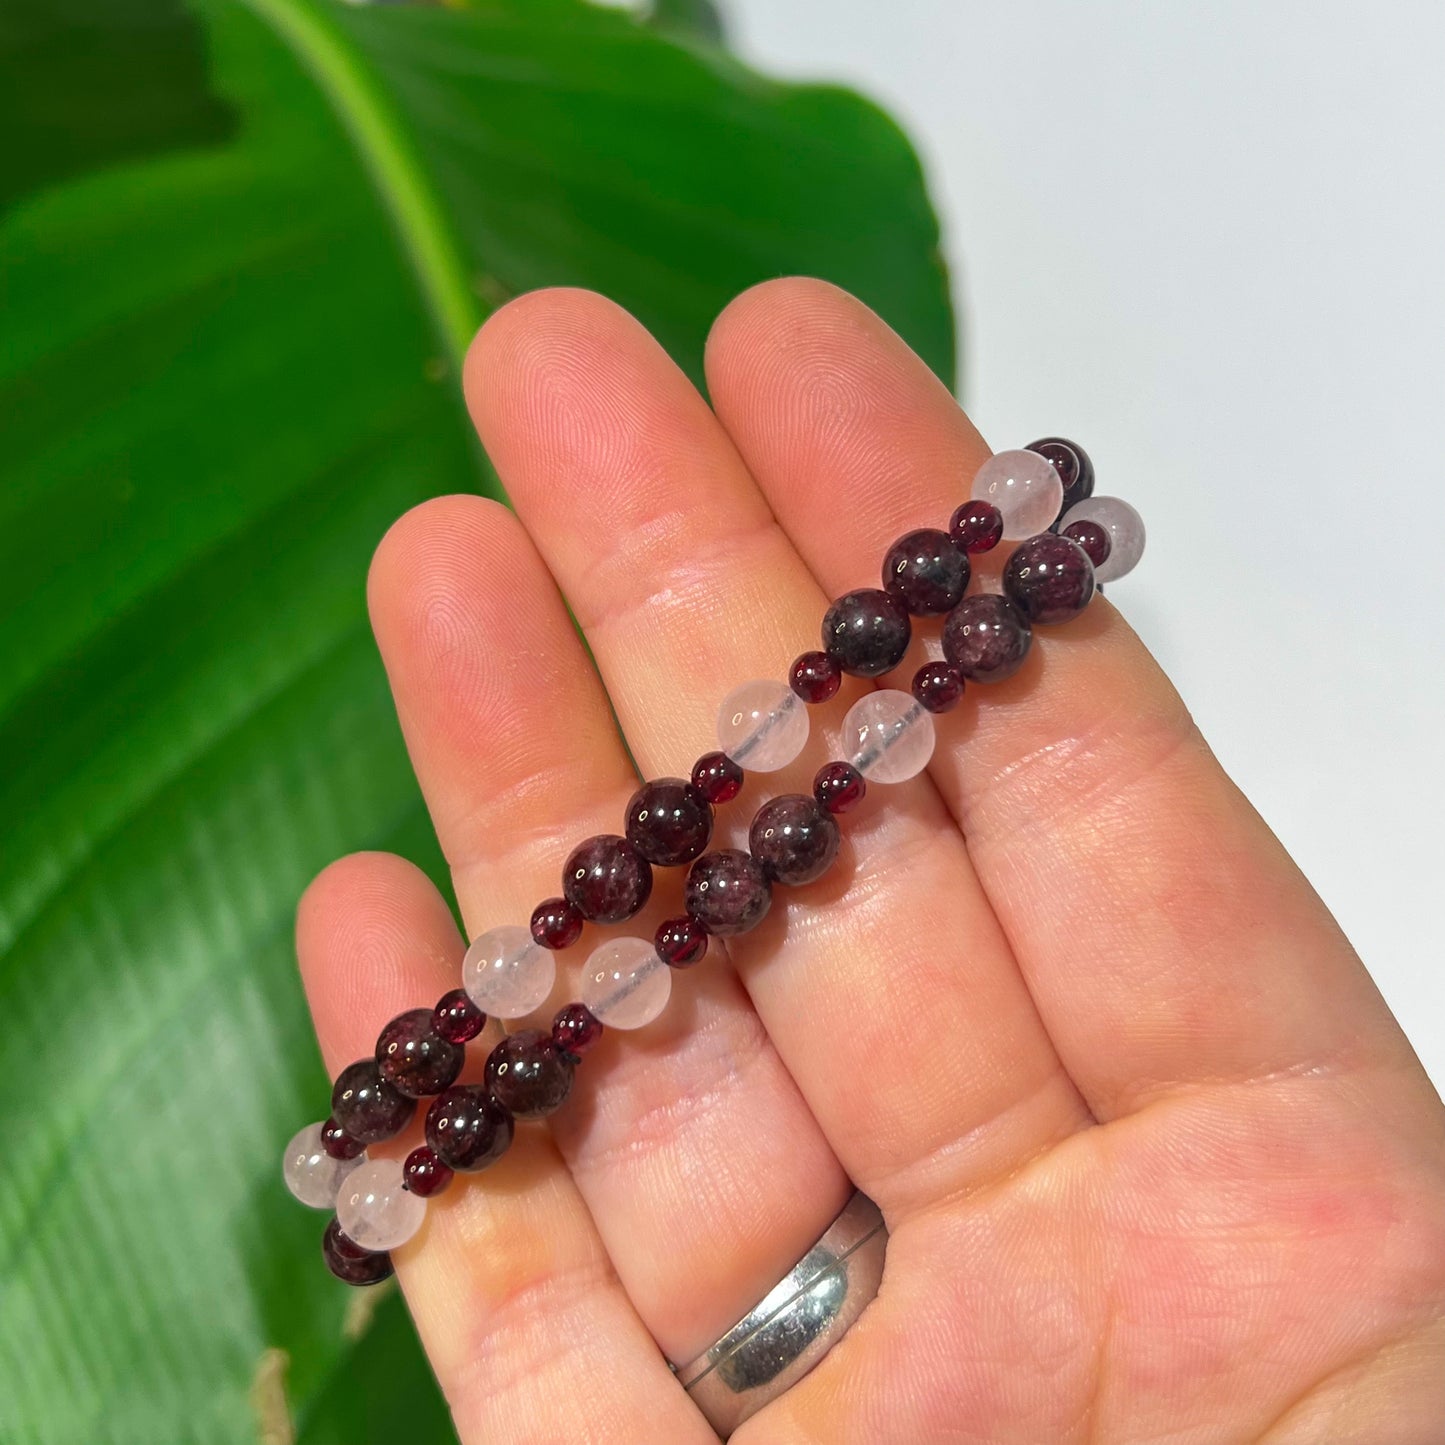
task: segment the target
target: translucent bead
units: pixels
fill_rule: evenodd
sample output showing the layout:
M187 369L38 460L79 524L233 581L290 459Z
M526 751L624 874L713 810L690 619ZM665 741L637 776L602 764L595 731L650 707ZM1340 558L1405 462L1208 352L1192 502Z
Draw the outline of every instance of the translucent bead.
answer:
M971 498L988 501L998 508L1002 516L1004 537L1013 539L1031 536L1049 528L1058 516L1063 501L1063 485L1058 472L1049 460L1030 450L1010 450L997 453L985 462L974 477L970 493Z
M605 942L595 949L582 970L579 993L582 1002L605 1027L625 1030L640 1028L661 1015L670 997L672 971L658 953L653 941L634 937L618 937Z
M1142 556L1145 545L1145 528L1139 513L1123 499L1099 495L1077 503L1061 518L1060 529L1079 521L1088 521L1097 524L1109 534L1110 546L1106 559L1095 571L1095 580L1100 583L1112 582L1132 571Z
M362 1164L348 1178L338 1194L336 1205L337 1220L346 1237L363 1249L373 1251L390 1251L409 1241L422 1225L427 1210L424 1199L406 1188L403 1162L395 1159L375 1159Z
M785 767L800 754L807 742L810 727L806 706L785 683L761 679L742 684L726 697L719 710L717 721L717 736L724 754L748 771L771 772Z
M900 690L885 689L869 693L850 708L843 723L843 742L850 762L867 780L887 783L898 783L913 777L926 767L934 750L935 736L932 717L914 697Z
M314 1123L300 1130L287 1145L283 1161L283 1177L289 1191L297 1200L311 1208L330 1209L334 1207L339 1187L346 1177L364 1161L360 1156L345 1160L336 1158L326 1151L322 1137L323 1124Z
M494 1017L508 1019L523 1017L544 1003L553 988L556 967L553 953L538 945L527 928L515 925L504 925L488 931L476 939L467 950L463 963L463 984L468 995L480 1010Z

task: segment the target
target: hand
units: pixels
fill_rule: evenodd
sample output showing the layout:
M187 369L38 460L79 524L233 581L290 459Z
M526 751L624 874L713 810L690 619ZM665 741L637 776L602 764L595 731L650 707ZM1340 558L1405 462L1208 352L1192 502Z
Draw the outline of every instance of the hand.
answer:
M754 1304L823 1230L856 1184L881 1205L892 1232L881 1294L821 1366L732 1437L746 1445L1196 1445L1431 1445L1445 1437L1445 1113L1404 1038L1327 909L1206 748L1183 704L1109 600L1097 599L1076 622L1042 631L1024 669L942 717L932 771L900 787L877 786L845 823L839 862L818 884L778 892L765 924L676 978L669 1011L640 1035L605 1037L551 1128L523 1125L507 1158L436 1200L422 1235L396 1254L397 1273L466 1445L690 1445L715 1439L662 1359L689 1360ZM528 917L575 841L619 828L637 774L678 775L709 748L722 694L814 647L828 598L874 580L889 542L912 526L944 525L988 448L941 385L875 315L826 284L787 279L746 292L718 320L707 353L715 414L639 324L597 295L557 290L521 297L487 322L468 356L465 391L479 432L517 511L474 497L437 498L401 518L381 544L370 576L370 610L411 754L471 932ZM431 884L399 858L364 853L327 869L300 908L299 954L328 1066L364 1055L387 1018L455 987L463 942ZM805 758L720 811L718 836L732 842L767 793L807 786L857 682L818 714ZM678 874L664 872L635 933L677 905ZM587 635L596 671L568 619L564 593Z

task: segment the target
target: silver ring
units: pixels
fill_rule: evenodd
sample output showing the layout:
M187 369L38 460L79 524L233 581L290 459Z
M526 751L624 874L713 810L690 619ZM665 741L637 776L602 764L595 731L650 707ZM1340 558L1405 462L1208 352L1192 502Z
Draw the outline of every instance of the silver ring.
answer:
M743 1421L805 1376L844 1335L879 1289L888 1235L880 1211L866 1196L856 1192L826 1232L766 1297L693 1362L675 1369L679 1379L715 1430L726 1439Z

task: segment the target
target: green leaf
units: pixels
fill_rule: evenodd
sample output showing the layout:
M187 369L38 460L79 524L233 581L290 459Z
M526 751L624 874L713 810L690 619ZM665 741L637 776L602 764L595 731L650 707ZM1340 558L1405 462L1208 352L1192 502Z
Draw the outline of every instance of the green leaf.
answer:
M327 1088L295 974L290 927L298 893L327 860L356 847L395 848L442 875L366 626L362 588L369 553L392 518L428 494L495 487L458 402L457 363L471 329L502 298L544 283L596 286L637 312L696 378L708 323L733 292L772 274L812 271L859 292L950 379L953 337L935 225L913 152L888 118L847 91L769 82L707 46L673 42L634 17L568 0L492 0L460 9L331 5L324 0L66 0L62 8L15 0L0 26L0 115L25 137L0 174L0 434L5 437L0 490L0 1066L7 1180L0 1194L0 1441L70 1445L255 1442L280 1403L304 1444L446 1440L450 1429L397 1299L383 1299L367 1332L346 1332L354 1297L324 1274L316 1249L323 1220L295 1206L279 1184L278 1151L292 1130L323 1111Z

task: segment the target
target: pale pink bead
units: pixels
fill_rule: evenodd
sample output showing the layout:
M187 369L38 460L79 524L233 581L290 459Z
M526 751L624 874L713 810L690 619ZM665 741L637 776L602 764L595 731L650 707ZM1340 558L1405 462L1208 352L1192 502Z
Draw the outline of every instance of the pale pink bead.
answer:
M726 697L718 711L717 734L720 747L732 760L749 772L772 772L787 766L801 753L807 742L810 728L807 707L786 683L769 680L754 680L741 685Z
M673 972L659 956L652 941L633 937L619 937L605 941L592 952L582 971L579 986L580 1001L607 1027L628 1030L642 1027L659 1016L669 1001Z
M490 1016L503 1019L519 1018L529 1014L545 1002L553 987L556 968L554 954L536 943L527 927L504 924L481 935L469 946L463 961L463 987L476 1006Z
M388 1158L368 1161L349 1175L338 1194L336 1202L337 1219L344 1234L362 1249L378 1251L395 1249L410 1240L420 1228L426 1214L426 1203L422 1197L405 1188L402 1161Z
M1100 583L1112 582L1132 571L1142 556L1145 544L1145 528L1139 513L1128 503L1121 499L1107 496L1094 496L1075 504L1060 521L1060 532L1073 522L1088 521L1104 529L1110 537L1109 552L1103 563L1095 567L1095 580Z
M283 1177L288 1189L297 1200L311 1208L330 1209L334 1207L340 1185L364 1160L364 1154L348 1160L334 1158L323 1147L321 1138L322 1124L314 1123L299 1131L288 1143L283 1159Z
M881 689L865 694L845 715L842 738L846 759L871 782L896 783L914 777L926 767L934 751L935 733L932 715L909 693L894 689Z
M1059 473L1046 458L1028 450L1007 450L995 454L982 465L974 477L970 493L971 498L987 501L999 509L1003 520L1003 536L1007 539L1023 539L1048 530L1058 516L1063 500L1063 488Z

